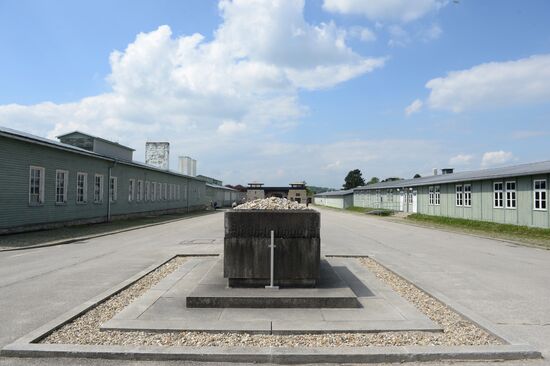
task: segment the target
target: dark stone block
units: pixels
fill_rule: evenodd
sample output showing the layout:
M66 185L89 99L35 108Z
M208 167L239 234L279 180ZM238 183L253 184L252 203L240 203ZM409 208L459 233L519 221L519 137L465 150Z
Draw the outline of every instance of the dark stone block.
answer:
M319 212L307 210L307 211L244 210L225 212L224 267L224 277L228 278L229 286L242 287L258 287L268 285L270 278L270 231L274 231L276 248L274 258L275 263L274 284L280 286L310 287L315 286L319 278L320 248L320 216Z

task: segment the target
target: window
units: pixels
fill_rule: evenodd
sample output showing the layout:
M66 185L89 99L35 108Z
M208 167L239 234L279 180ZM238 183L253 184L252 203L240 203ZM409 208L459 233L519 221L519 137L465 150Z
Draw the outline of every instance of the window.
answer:
M412 204L413 202L413 194L414 193L410 192L408 194L408 204Z
M501 208L504 206L503 197L503 183L501 182L495 182L494 185L494 208Z
M44 191L45 169L41 167L30 166L29 175L29 204L34 205L40 205L44 203Z
M182 186L178 185L176 187L176 199L179 200L181 199L181 187Z
M168 192L167 183L163 183L163 199L166 200L167 200L167 196Z
M103 201L103 175L96 174L94 178L94 203L102 203Z
M143 198L143 182L142 180L138 180L137 185L136 197L136 201L141 202Z
M131 202L134 200L135 185L135 181L134 179L130 179L129 181L128 196L128 201Z
M464 192L464 206L467 207L471 207L472 203L472 189L471 184L466 184L463 186Z
M388 192L388 199L387 197L388 202L393 202L393 191L391 188Z
M169 184L169 200L173 200L174 193L173 184Z
M78 174L77 172L76 202L79 204L83 204L87 203L87 173L83 173L79 172Z
M515 209L517 205L516 202L516 182L514 181L509 181L507 182L506 183L506 208L510 208Z
M456 206L463 206L463 186L461 185L456 185Z
M157 189L157 184L156 182L152 182L152 201L156 201Z
M151 182L147 181L145 183L145 199L146 201L150 201L151 197L150 196L150 183Z
M429 188L429 205L434 205L434 188L435 187L431 186Z
M545 210L547 209L547 205L546 200L547 202L546 180L535 180L534 183L534 209L537 210Z
M115 202L117 201L118 191L117 193L118 189L117 187L118 185L118 181L117 177L111 177L110 180L110 202Z
M440 205L440 186L436 186L434 187L435 193L434 197L435 205Z
M186 187L183 191L183 194L184 200L187 200L187 191L189 188L189 184L188 181Z
M158 182L157 186L158 190L158 194L157 195L159 201L162 200L162 183L160 182Z
M56 170L56 204L65 204L67 201L67 195L68 175L68 171L62 170Z

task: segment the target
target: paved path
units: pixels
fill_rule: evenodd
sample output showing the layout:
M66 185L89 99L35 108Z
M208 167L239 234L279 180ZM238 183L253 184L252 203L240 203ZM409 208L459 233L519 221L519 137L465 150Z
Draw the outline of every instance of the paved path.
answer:
M354 254L371 255L387 265L399 268L402 273L422 285L434 288L460 304L480 314L504 329L515 333L540 349L550 360L550 251L518 246L497 241L400 224L366 216L322 209L322 242L324 254ZM203 244L189 244L189 240L222 238L223 234L223 215L220 213L89 240L85 242L46 248L0 253L0 348L5 345L127 278L178 249L216 252L222 249L220 245L208 244L209 240L196 241ZM82 364L128 365L137 363L81 360L21 360L0 358L0 365L31 365ZM531 361L517 364L538 365L546 362Z

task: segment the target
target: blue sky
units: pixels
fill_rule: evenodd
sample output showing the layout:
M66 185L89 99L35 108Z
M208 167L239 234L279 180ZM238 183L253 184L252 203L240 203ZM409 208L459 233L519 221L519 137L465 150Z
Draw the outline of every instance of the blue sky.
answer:
M451 167L466 170L550 159L550 29L548 1L339 0L299 1L60 1L0 1L0 86L0 125L52 138L76 129L136 147L135 159L143 160L145 140L171 141L171 166L175 168L178 154L196 157L199 173L214 176L233 184L256 180L278 185L301 179L315 185L339 187L348 171L359 167L366 178L429 174L433 168Z

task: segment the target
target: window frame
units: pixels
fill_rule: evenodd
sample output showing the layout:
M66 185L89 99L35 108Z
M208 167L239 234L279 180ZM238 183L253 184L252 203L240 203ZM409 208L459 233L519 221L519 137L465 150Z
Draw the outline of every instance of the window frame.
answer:
M29 168L28 193L29 194L28 198L28 202L29 206L42 206L45 201L45 196L44 192L45 186L45 168L38 166L30 165ZM32 174L33 170L40 171L39 177L39 181L37 186L38 190L37 194L32 192L33 190L33 176ZM37 201L33 201L32 197L37 196Z
M455 206L458 207L463 207L464 205L464 189L462 184L456 184L455 187ZM457 189L461 188L460 189L460 190Z
M118 199L118 179L115 175L110 177L109 188L109 197L110 203L116 203Z
M504 186L505 190L505 208L508 209L517 209L517 183L514 179L513 181L506 181ZM514 189L509 189L508 187L509 183L514 185ZM509 195L513 192L513 198ZM513 202L513 206L509 204L509 203Z
M151 182L146 180L145 183L145 201L150 201L150 184Z
M155 182L152 182L152 194L151 201L155 202L157 197L157 182L153 181Z
M87 193L88 189L88 183L87 181L88 173L84 172L77 172L76 179L76 196L75 198L76 204L86 204L88 203L87 199L88 197ZM79 197L80 199L79 192L79 178L83 176L82 187L82 199L80 202Z
M434 204L435 206L439 206L441 203L441 189L439 185L435 186L434 187Z
M472 207L472 184L470 183L468 184L463 184L463 206L466 207ZM469 188L467 192L466 187L468 187Z
M94 195L93 199L93 203L96 204L101 204L103 203L104 189L104 175L102 174L94 174L94 186L93 195ZM97 178L99 178L99 194L96 200L96 197Z
M503 181L499 181L497 182L493 182L493 208L498 209L504 208L504 183ZM497 184L498 185L502 186L500 190L496 189ZM500 202L500 205L497 204L497 200L499 204ZM496 195L499 194L498 196Z
M136 191L136 202L139 202L143 201L143 180L137 180Z
M547 203L548 199L547 186L547 180L545 179L534 179L533 182L533 210L538 211L547 211L548 209ZM544 182L544 188L536 188L536 183L539 182ZM540 208L536 208L536 205L537 201L541 203L544 202L544 208L538 207ZM544 193L544 199L542 198L540 193ZM537 193L539 193L539 199L537 199Z
M69 172L68 170L56 169L55 182L55 204L58 205L66 205L68 200L68 192L69 176ZM63 174L63 194L61 195L62 199L61 201L58 201L59 196L58 192L59 186L59 174Z
M134 200L135 190L136 186L135 179L129 179L128 188L128 202L133 202Z

